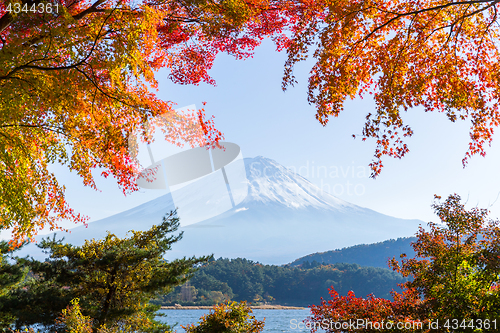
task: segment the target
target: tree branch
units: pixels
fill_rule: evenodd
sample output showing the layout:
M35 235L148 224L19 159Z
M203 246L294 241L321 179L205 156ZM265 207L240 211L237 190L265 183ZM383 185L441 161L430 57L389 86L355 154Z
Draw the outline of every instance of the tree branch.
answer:
M375 33L379 30L383 28L393 22L401 18L408 16L417 15L425 12L432 11L441 10L452 6L468 4L473 5L471 4L490 3L487 7L479 9L473 13L478 13L489 8L494 5L500 3L500 0L473 0L471 1L462 1L452 2L445 4L433 7L426 8L409 12L403 13L391 12L387 12L390 13L395 14L395 16L383 24L373 29L363 40L365 41L371 37Z
M6 12L0 19L0 34L12 23L14 19L13 15L9 12Z
M83 11L78 14L74 15L73 18L78 21L87 15L94 12L101 12L102 10L96 8L100 5L102 4L107 0L98 0L90 7Z
M0 76L0 80L4 80L9 79L12 75L21 70L26 69L33 69L45 71L76 69L80 66L86 63L87 60L89 59L98 43L99 39L105 35L101 35L104 29L106 23L116 9L115 7L111 12L106 18L102 24L98 33L89 52L85 57L85 58L76 63L70 64L72 65L53 67L44 67L36 65L29 65L34 62L48 59L36 59L29 62L21 66L19 66L13 69L7 74L3 76ZM104 0L98 0L101 1L106 1Z
M39 125L25 124L6 124L4 125L0 125L0 128L16 128L20 127L31 128L38 128L46 130L60 134L66 136L68 136L65 129L57 126L46 125L44 124Z
M102 9L96 8L108 0L97 0L92 6L81 12L72 17L77 21L89 14L95 12L102 12ZM11 25L15 18L10 12L6 12L0 19L0 34ZM33 4L37 5L42 2L39 0L22 0L22 4L33 5ZM73 2L68 8L74 4Z

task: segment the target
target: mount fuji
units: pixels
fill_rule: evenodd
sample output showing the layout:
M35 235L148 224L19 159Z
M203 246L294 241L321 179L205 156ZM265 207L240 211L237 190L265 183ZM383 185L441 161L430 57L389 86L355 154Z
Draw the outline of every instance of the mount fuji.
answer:
M401 219L385 215L344 201L324 192L303 177L287 169L273 160L260 156L253 158L245 158L244 162L248 184L248 193L242 202L221 214L194 224L187 225L180 228L184 233L183 239L173 245L172 250L168 252L166 258L171 259L185 256L214 254L215 257L242 257L267 264L284 264L311 253L332 250L364 243L374 243L393 238L412 236L416 233L422 221ZM82 245L85 239L102 238L107 230L122 238L130 230L147 230L151 225L160 223L163 216L175 207L170 193L149 202L110 217L71 229L71 234L64 234L66 242L76 245ZM201 187L212 186L202 180L186 185L183 190L185 194L177 197L182 199L183 207L195 207L197 203L206 199L199 196ZM21 256L29 254L35 257L41 257L34 245L29 245L17 253ZM182 224L182 215L179 211L179 216Z

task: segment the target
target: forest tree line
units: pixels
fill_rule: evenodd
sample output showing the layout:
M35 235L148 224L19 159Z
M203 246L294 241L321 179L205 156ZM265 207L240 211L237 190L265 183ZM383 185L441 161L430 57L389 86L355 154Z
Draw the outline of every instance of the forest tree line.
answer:
M328 288L332 286L342 294L346 294L351 290L364 295L373 294L378 297L389 298L391 290L399 290L398 284L407 281L401 275L388 269L372 267L363 267L356 264L339 263L335 264L322 264L316 261L304 263L298 267L269 265L265 265L242 258L234 259L220 258L208 262L195 272L188 285L178 286L170 293L156 299L154 303L164 305L209 305L228 300L251 302L255 304L272 304L306 306L316 303L322 297L328 297Z
M361 244L334 250L323 252L319 252L307 255L296 260L289 264L292 266L298 266L307 261L311 262L315 261L328 264L343 263L355 263L364 266L378 267L385 268L389 268L388 259L394 257L398 259L402 253L411 258L415 256L414 250L411 244L418 239L415 237L399 237L401 238L388 240L371 244Z

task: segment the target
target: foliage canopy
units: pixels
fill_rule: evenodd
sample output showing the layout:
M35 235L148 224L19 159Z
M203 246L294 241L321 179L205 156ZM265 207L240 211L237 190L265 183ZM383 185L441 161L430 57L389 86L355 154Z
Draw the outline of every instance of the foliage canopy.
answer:
M235 10L229 2L222 8L206 3L162 2L148 1L140 2L115 0L62 0L55 11L55 2L50 2L52 11L38 9L47 7L47 2L35 0L22 0L20 5L36 5L36 12L8 12L17 1L1 1L0 6L0 172L0 225L3 229L13 228L15 242L32 236L43 227L57 228L57 221L66 219L84 223L85 217L72 210L65 201L64 188L49 169L50 163L61 163L80 176L84 184L95 188L92 170L99 168L103 177L114 176L124 192L135 190L137 164L128 152L128 138L133 133L140 133L143 140L148 141L155 125L166 129L166 139L173 143L200 146L217 143L222 134L215 130L211 119L206 119L202 110L195 116L174 112L173 103L161 100L153 93L158 85L153 73L161 68L170 68L171 79L179 83L213 82L206 74L217 52L224 51L239 57L248 56L245 52L263 32L256 31L251 37L240 36L241 21L251 14ZM194 15L199 15L196 25L189 21ZM157 115L161 115L158 125L151 122Z
M136 163L127 150L129 134L139 132L144 141L150 140L148 121L161 114L166 136L171 142L200 146L217 143L221 135L201 111L195 118L173 111L173 102L160 100L153 91L157 86L155 71L166 68L172 81L181 84L216 83L208 73L218 53L225 52L239 59L249 57L264 37L272 37L279 51L284 50L288 53L283 80L283 90L295 83L294 65L312 55L316 62L310 73L308 100L317 107L317 118L323 125L343 111L345 99L373 93L377 109L368 114L362 132L363 141L372 137L377 144L371 165L373 177L381 173L383 155L401 158L410 150L403 139L414 133L403 120L402 112L421 105L427 111L443 111L451 121L466 120L471 121L470 142L463 164L474 154L485 154L485 145L491 143L494 129L499 123L500 106L497 9L500 4L494 0L448 2L444 0L407 1L259 0L185 1L73 0L48 1L34 0L7 0L0 3L0 178L0 228L13 228L15 243L31 237L42 227L58 228L57 222L66 219L83 223L86 217L71 209L65 200L64 188L49 169L50 163L60 163L81 176L84 184L95 187L92 171L98 167L104 177L114 176L124 192L135 190ZM19 12L8 12L9 8L22 8Z
M491 143L493 133L500 120L499 49L498 1L461 1L429 0L417 1L365 0L345 1L322 0L318 1L299 1L300 14L292 30L291 41L287 48L289 58L285 67L283 87L294 84L293 68L296 63L302 61L312 54L316 62L310 73L308 100L317 106L317 119L325 125L331 116L337 117L343 110L345 99L372 93L376 103L376 111L368 113L362 133L363 140L373 138L377 141L374 159L371 164L373 177L381 172L383 155L401 158L410 150L403 139L413 134L411 127L403 121L402 112L418 106L425 110L443 112L451 121L466 120L471 121L469 146L463 161L463 165L474 154L485 155L485 145Z

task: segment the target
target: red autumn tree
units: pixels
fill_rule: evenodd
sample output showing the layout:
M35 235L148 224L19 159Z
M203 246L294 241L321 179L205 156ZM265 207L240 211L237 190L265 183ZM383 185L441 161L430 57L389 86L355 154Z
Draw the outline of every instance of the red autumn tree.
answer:
M64 188L49 169L50 163L61 163L81 176L84 184L95 188L92 170L101 167L103 177L114 176L124 192L135 191L136 164L128 152L128 138L131 133L141 132L143 140L149 140L152 119L161 114L160 124L166 131L166 139L174 143L198 146L217 143L222 135L214 127L211 119L206 119L202 111L196 116L175 113L172 102L160 100L154 93L157 83L154 72L162 68L170 69L170 79L181 84L215 83L208 73L217 53L224 52L239 58L247 57L264 36L279 33L282 25L279 12L272 10L270 1L198 1L62 0L47 1L33 0L7 0L0 3L0 229L12 228L15 242L31 237L44 227L57 228L57 222L66 218L77 222L85 221L85 217L72 210L65 201Z
M441 220L442 224L429 223L429 230L420 229L417 235L417 240L413 245L416 257L403 260L401 264L392 259L391 265L395 271L399 272L405 276L413 277L410 281L406 282L404 287L415 291L422 296L422 301L419 307L420 316L425 316L430 320L438 320L443 323L454 319L467 320L467 326L472 319L477 327L477 320L493 320L500 315L500 294L497 288L500 274L500 228L499 221L488 219L488 210L476 208L466 210L459 195L455 194L450 196L443 202L436 201L433 205L434 210ZM462 332L475 331L468 326L468 330L462 328ZM436 200L442 199L436 195Z
M416 297L414 292L408 291L401 294L393 293L395 297L393 301L369 295L365 298L356 297L354 292L350 291L347 296L341 296L332 288L328 290L332 299L326 300L322 300L321 305L315 305L311 306L311 310L312 316L307 319L305 323L306 327L310 328L312 332L316 332L321 329L329 333L338 332L394 332L395 330L399 332L421 332L427 324L421 321L412 315L411 311L414 305L419 303L418 297Z
M315 63L310 73L308 101L317 107L317 118L323 125L343 111L345 100L372 93L376 103L376 109L368 113L362 133L363 141L371 137L377 142L374 158L371 164L372 176L376 176L381 172L383 155L400 158L410 151L403 138L413 135L411 127L403 121L402 113L418 107L428 111L442 112L453 122L460 120L470 121L470 144L463 160L464 166L473 154L485 155L485 145L491 143L493 133L500 120L499 108L500 104L500 70L498 42L500 27L497 22L500 4L497 0L465 1L431 0L344 0L340 1L320 0L316 1L299 1L294 10L300 12L291 29L291 40L287 46L288 58L285 68L283 88L295 83L293 72L294 65L310 56L314 57Z
M409 332L479 332L493 330L498 330L498 320L500 305L500 293L498 287L500 272L499 258L500 238L500 227L498 221L487 219L487 210L475 208L468 210L460 202L460 195L451 195L443 202L436 202L433 206L443 225L430 223L428 232L422 228L417 234L417 240L413 245L416 258L404 259L401 264L393 258L390 262L392 269L411 279L401 285L403 293L393 292L393 301L373 297L357 298L352 292L347 296L340 297L334 290L330 290L331 300L323 300L321 305L311 307L312 315L308 322L322 324L324 319L329 327L328 332L343 332L337 327L330 328L330 323L355 321L361 319L375 323L394 323L394 327ZM376 332L381 330L357 326L359 332ZM386 327L387 332L395 330ZM412 324L422 322L421 326ZM398 328L396 323L403 323Z

